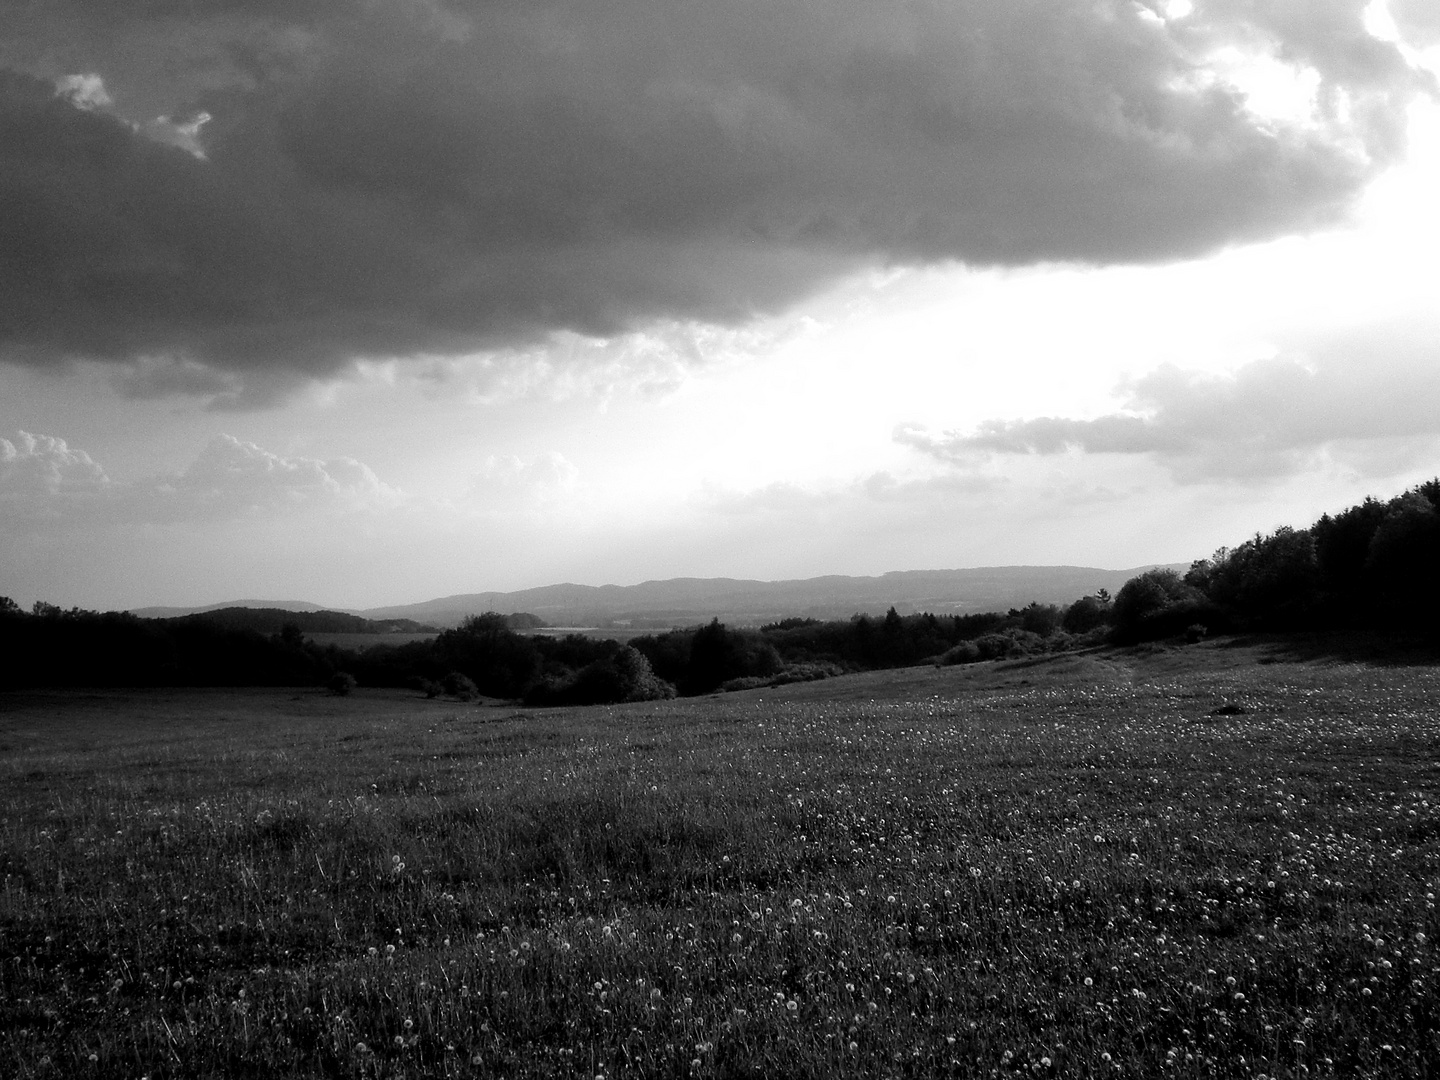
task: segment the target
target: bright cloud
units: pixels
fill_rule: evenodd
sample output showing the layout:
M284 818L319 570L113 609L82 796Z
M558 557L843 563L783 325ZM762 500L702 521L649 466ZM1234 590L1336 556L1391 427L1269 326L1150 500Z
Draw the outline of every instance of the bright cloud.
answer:
M325 461L306 458L286 458L224 434L211 441L193 465L171 483L159 482L155 490L173 491L189 505L210 511L247 512L317 506L360 510L394 507L403 501L403 494L384 484L369 467L359 461L344 458Z
M107 488L110 482L103 469L84 451L71 449L63 439L21 431L14 442L0 437L0 501L13 502L30 498L59 497L98 492Z
M103 80L98 74L73 74L56 80L56 93L66 98L78 108L91 110L109 107L114 103L105 88Z
M187 521L277 517L312 511L355 513L394 510L405 504L405 495L381 481L364 463L346 458L326 460L281 456L230 436L216 436L184 472L129 482L113 481L86 452L72 449L61 439L21 432L16 442L0 438L0 499L7 505L11 530L73 526L92 529L124 524L162 524Z
M1387 468L1396 468L1395 451L1408 441L1410 464L1420 464L1434 453L1440 437L1440 416L1432 406L1440 397L1440 372L1423 353L1407 365L1392 366L1383 382L1374 380L1369 365L1355 362L1312 365L1284 359L1254 361L1227 375L1190 372L1166 365L1132 382L1124 411L1089 419L1053 417L983 422L975 431L934 433L918 425L906 424L896 429L895 441L951 464L973 463L987 455L1152 454L1185 483L1223 479L1271 483L1306 470L1322 452L1361 463L1373 452L1365 444L1382 443Z
M532 460L523 460L515 455L489 456L480 472L471 478L469 494L471 502L482 509L503 511L534 506L543 506L565 498L575 491L580 477L579 469L561 453L552 451Z

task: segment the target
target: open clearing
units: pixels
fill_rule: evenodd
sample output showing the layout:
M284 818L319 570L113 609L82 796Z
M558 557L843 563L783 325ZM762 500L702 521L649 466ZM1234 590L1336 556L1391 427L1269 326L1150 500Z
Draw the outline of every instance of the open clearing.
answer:
M1440 868L1440 668L1294 660L1216 643L1182 649L1072 655L1038 662L885 672L705 699L583 710L529 711L374 691L343 699L296 691L67 692L0 696L0 1075L21 1077L326 1076L1425 1076L1440 1073L1440 960L1434 895Z
M361 651L379 646L397 646L432 640L438 635L434 632L398 632L376 633L338 632L317 632L306 632L305 637L322 646L334 645L343 649Z

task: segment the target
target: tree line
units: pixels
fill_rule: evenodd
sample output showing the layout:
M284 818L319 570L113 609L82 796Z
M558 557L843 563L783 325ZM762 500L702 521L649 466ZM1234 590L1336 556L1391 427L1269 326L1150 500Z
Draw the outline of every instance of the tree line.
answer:
M355 650L315 643L304 634L329 618L277 612L252 617L223 612L157 619L36 604L29 612L0 596L0 687L79 686L326 686L341 694L354 686L407 687L430 696L515 698L534 705L591 704L694 695L924 663L954 664L1067 650L1082 645L1254 630L1385 629L1435 634L1440 601L1440 482L1437 478L1384 502L1372 498L1301 530L1284 527L1197 561L1183 575L1174 569L1152 569L1126 582L1113 599L1103 590L1064 606L1035 603L1003 613L857 615L847 620L786 619L752 630L718 622L637 637L626 644L576 635L549 637L524 634L535 619L487 612L427 640ZM284 615L278 632L262 631Z
M1070 631L1093 632L1103 627L1103 613L1090 612L1077 626L1076 613L1089 612L1086 601L1067 609L1038 603L1011 612L952 616L900 615L892 608L882 619L860 614L848 620L789 619L757 629L733 628L719 622L638 637L625 644L576 634L559 637L531 635L515 628L517 617L485 612L427 640L357 649L315 643L294 620L269 635L239 620L207 613L160 619L37 604L29 613L0 596L0 688L84 686L329 686L342 693L353 686L408 687L431 696L519 698L533 705L588 704L702 694L721 689L822 678L851 671L1022 654L1040 647L1063 648L1074 642Z
M293 625L303 633L338 633L361 634L406 633L438 633L438 627L403 618L376 620L348 613L329 610L295 611L279 608L259 608L230 606L201 612L205 621L229 628L251 629L267 635L279 633L287 626Z
M1440 600L1440 479L1431 479L1385 502L1372 498L1333 515L1327 513L1306 530L1283 527L1193 563L1186 574L1154 569L1126 583L1116 596L1113 615L1115 637L1123 641L1151 639L1187 632L1373 630L1436 635Z

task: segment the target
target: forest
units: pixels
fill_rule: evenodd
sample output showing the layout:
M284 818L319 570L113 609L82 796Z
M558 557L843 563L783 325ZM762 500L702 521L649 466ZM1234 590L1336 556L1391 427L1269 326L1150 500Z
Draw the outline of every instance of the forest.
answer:
M1440 595L1440 481L1437 477L1386 501L1370 498L1302 529L1283 527L1195 561L1186 573L1156 568L1129 580L1113 598L1102 590L1065 606L1035 603L1011 611L963 615L857 615L847 620L786 619L757 628L728 627L720 621L638 637L625 644L577 635L548 637L524 633L539 621L522 613L477 615L429 640L357 650L317 644L305 634L328 629L360 629L351 615L235 609L158 620L37 603L28 611L0 596L0 688L134 686L310 686L345 695L357 686L407 687L431 697L512 699L534 706L595 704L697 695L927 663L952 664L1064 651L1087 646L1242 632L1294 633L1354 630L1436 637Z

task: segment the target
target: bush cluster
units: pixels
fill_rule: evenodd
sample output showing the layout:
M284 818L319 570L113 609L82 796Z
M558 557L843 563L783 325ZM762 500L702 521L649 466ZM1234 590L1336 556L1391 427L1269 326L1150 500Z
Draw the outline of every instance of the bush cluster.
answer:
M609 655L587 665L567 678L550 677L532 686L525 694L525 703L535 705L586 705L661 700L676 697L676 690L673 685L657 677L645 655L627 644Z

